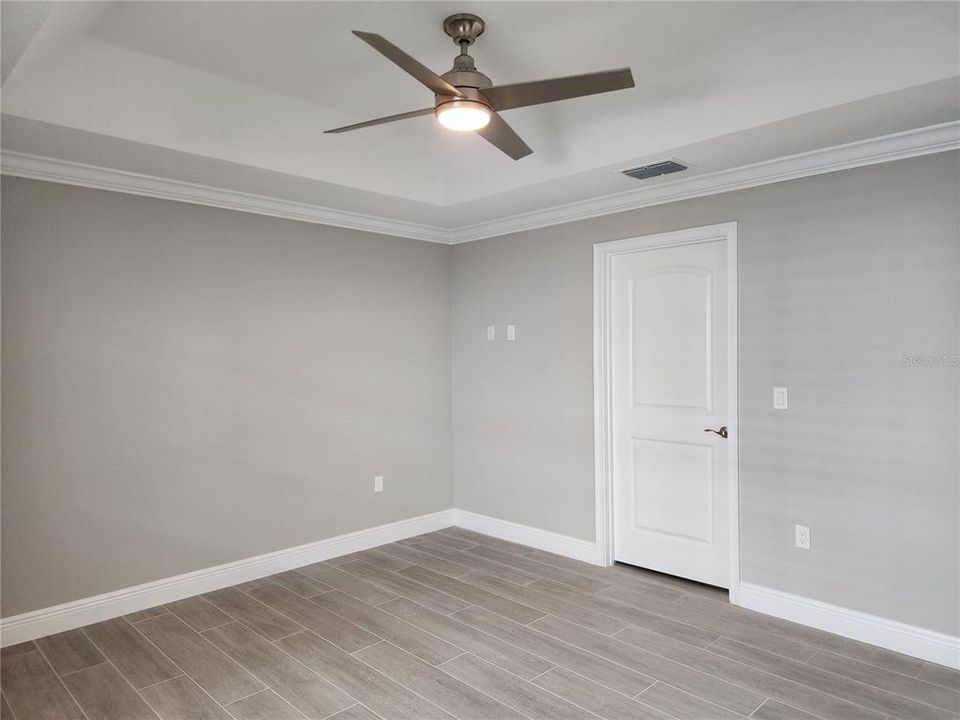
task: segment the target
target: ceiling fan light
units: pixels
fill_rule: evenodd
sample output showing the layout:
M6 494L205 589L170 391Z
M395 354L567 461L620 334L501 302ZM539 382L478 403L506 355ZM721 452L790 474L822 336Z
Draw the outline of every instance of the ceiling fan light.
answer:
M452 100L437 107L436 112L437 119L442 126L450 130L462 132L479 130L483 128L489 123L491 116L491 111L486 105L480 102L471 100Z

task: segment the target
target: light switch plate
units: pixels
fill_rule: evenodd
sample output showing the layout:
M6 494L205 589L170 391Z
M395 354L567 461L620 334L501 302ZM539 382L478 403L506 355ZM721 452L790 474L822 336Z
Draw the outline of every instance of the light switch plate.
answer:
M506 326L506 339L509 341L516 341L516 325L511 324Z
M487 341L494 341L496 334L496 325L488 325L487 328Z
M376 493L383 492L383 476L374 476L374 492Z
M773 387L773 408L776 409L784 410L788 408L788 389L785 387Z

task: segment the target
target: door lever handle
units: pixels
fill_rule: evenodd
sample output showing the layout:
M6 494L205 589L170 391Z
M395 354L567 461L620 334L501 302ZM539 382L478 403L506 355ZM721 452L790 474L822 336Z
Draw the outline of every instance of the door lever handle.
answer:
M729 438L728 437L728 433L727 426L723 426L718 430L709 429L711 428L704 429L704 432L714 433L725 439Z

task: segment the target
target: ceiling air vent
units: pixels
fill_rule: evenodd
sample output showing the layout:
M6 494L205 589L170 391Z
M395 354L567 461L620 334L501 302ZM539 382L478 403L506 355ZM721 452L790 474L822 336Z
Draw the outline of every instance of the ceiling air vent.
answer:
M647 179L687 170L688 167L675 160L671 159L623 171L623 174L636 179Z

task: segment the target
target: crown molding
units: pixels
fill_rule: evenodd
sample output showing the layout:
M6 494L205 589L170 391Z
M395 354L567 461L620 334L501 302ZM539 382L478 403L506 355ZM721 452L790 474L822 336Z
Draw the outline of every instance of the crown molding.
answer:
M436 225L420 224L265 196L11 151L0 153L0 172L8 175L178 201L445 244L457 244L690 199L885 162L960 149L960 121L955 121L820 149L706 174L698 175L452 229Z
M0 155L0 173L7 175L79 186L234 210L299 221L378 233L436 243L449 244L449 231L443 228L359 213L177 180L168 179L35 155L4 150Z
M684 178L622 192L458 228L451 233L453 244L461 243L664 204L885 162L960 149L960 121L954 121L792 155L706 174Z

